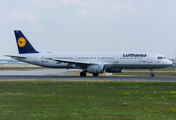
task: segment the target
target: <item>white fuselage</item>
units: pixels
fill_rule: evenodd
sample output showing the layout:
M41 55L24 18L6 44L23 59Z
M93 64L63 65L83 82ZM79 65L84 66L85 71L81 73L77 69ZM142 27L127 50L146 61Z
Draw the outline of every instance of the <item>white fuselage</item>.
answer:
M51 52L45 53L41 53L34 49L34 48L20 30L14 30L14 32L18 49L19 55L5 55L8 57L32 64L34 64L40 66L52 68L64 68L68 69L70 68L81 69L84 71L80 72L80 76L85 77L87 72L94 74L92 75L97 77L100 73L109 72L115 73L122 72L122 69L150 69L151 73L150 77L154 77L153 70L154 69L168 67L172 65L172 62L166 59L163 55L156 53L148 52L150 53L136 53L132 52L128 53L123 52L123 53L118 52L100 53L83 53L85 52L79 53L63 52L57 53Z
M77 64L71 63L54 61L49 59L50 58L52 58L60 60L65 60L85 62L100 64L103 64L106 68L107 69L154 69L167 67L172 65L172 62L164 57L163 55L156 53L150 53L152 52L146 53L134 53L132 52L128 53L122 52L124 53L114 53L116 52L110 53L77 53L65 52L55 53L51 52L49 53L43 53L21 54L17 56L27 57L26 58L26 59L17 58L13 57L15 59L32 64L34 64L40 66L52 68L65 68L69 69L70 68L81 69L85 69L80 66L77 66Z

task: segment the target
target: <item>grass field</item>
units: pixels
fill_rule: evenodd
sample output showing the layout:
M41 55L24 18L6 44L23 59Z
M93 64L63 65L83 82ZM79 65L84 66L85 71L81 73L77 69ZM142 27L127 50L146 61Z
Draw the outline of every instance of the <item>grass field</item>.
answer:
M113 82L115 81L107 82L75 82L53 81L0 81L0 119L3 120L17 119L21 120L40 119L42 120L47 119L59 119L57 120L71 119L73 120L78 119L82 120L83 119L91 120L98 119L106 120L113 119L130 119L134 120L139 119L163 119L176 120L176 82Z

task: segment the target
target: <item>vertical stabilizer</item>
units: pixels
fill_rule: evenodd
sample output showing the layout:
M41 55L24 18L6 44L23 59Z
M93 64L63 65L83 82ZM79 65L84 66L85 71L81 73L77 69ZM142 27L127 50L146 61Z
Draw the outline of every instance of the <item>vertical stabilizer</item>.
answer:
M38 53L40 52L36 51L27 39L20 30L15 30L14 32L15 34L17 45L19 53L20 54L34 53Z

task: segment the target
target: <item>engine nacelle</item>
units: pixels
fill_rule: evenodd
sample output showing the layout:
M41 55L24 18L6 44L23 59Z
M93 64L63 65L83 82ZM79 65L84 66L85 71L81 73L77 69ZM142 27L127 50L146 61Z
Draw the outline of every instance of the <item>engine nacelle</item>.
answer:
M87 72L94 73L104 73L105 71L105 66L103 65L92 65L88 67L87 68Z
M117 73L119 73L123 71L123 69L107 69L106 72Z

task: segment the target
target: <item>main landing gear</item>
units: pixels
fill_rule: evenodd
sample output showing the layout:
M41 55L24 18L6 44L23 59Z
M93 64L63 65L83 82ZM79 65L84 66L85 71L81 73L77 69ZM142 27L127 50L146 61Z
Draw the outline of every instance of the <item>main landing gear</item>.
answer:
M85 77L86 76L86 72L82 71L84 72L80 72L80 76L82 77ZM97 77L99 74L100 73L92 73L93 76Z
M150 76L153 77L154 77L153 69L150 69L151 73Z
M86 75L86 72L82 71L84 72L80 72L80 76L83 77L87 76Z
M96 77L100 74L97 73L92 73L93 76Z

